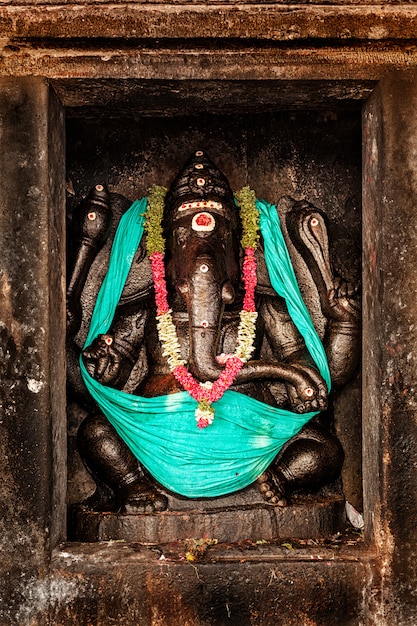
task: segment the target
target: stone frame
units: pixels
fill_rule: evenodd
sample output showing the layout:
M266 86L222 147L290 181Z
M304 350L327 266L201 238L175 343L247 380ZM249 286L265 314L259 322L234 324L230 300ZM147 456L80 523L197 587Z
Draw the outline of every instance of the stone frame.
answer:
M0 115L2 138L0 191L1 205L1 266L2 396L0 442L3 449L2 480L3 524L1 582L3 624L55 624L154 623L178 614L188 624L254 623L311 624L412 624L417 618L417 499L416 490L417 444L413 346L417 338L416 289L412 280L416 245L416 182L417 122L415 116L417 97L416 51L413 27L417 14L414 6L301 6L287 10L269 5L202 7L200 11L189 5L112 6L112 21L105 5L42 6L34 3L30 7L0 6L0 25L4 54L0 62ZM363 100L363 455L366 532L362 546L343 546L338 552L322 546L296 550L258 545L248 552L238 547L216 549L193 567L177 553L125 544L60 544L65 538L65 500L64 265L64 155L63 108L114 102L115 83L123 97L128 79L135 95L156 80L193 80L197 74L199 80L276 80L282 85L280 105L320 105L346 99ZM197 28L202 40L193 40Z

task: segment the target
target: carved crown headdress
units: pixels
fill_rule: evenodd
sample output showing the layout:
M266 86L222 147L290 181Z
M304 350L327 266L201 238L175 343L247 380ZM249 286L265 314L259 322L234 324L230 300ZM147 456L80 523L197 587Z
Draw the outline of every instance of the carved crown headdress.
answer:
M165 201L165 224L167 228L175 221L185 215L203 211L209 211L221 215L232 222L232 228L236 227L238 218L233 193L225 176L203 151L199 150L192 154L173 182L167 194Z

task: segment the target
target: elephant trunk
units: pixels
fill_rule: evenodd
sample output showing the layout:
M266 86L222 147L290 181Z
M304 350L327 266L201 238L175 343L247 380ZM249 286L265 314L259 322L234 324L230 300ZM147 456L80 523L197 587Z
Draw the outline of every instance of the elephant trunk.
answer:
M189 368L194 377L201 382L216 380L222 370L216 360L216 353L220 334L222 318L225 304L231 303L234 298L233 287L227 279L225 272L221 271L218 261L209 256L204 255L196 258L187 279L180 280L177 287L186 302L189 316L189 327L190 345Z

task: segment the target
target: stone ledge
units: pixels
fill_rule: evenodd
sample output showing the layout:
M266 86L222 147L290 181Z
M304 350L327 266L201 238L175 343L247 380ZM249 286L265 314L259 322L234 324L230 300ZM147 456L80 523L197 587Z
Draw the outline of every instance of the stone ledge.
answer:
M181 81L186 80L251 81L298 81L302 92L306 94L317 81L340 82L335 87L341 98L362 98L363 93L369 94L371 81L378 81L393 70L411 70L417 68L417 48L413 45L406 51L394 47L378 50L351 47L345 48L304 48L292 50L271 49L201 50L196 49L186 50L182 48L152 50L141 48L89 49L43 47L33 48L27 43L4 48L0 58L0 76L43 76L54 81L61 80L87 80L96 81L91 97L97 100L101 89L98 80L150 80Z
M378 571L372 556L367 550L345 547L339 553L331 548L289 549L273 545L218 545L210 547L201 561L189 562L186 557L188 545L179 543L169 546L147 547L141 544L107 543L63 545L53 556L51 575L52 601L50 619L55 626L68 626L84 624L107 625L114 622L121 626L183 623L189 626L215 626L251 624L271 624L290 626L305 624L339 624L355 626L360 623L369 624L367 599L378 594L379 580Z
M224 563L266 563L277 562L298 564L307 562L358 563L365 565L371 565L377 562L374 549L365 543L359 534L353 539L353 529L340 534L338 545L333 545L332 540L287 540L294 543L268 542L260 539L255 542L249 540L219 543L207 546L206 550L202 552L201 558L195 558L195 562L201 565ZM52 553L52 565L54 569L62 571L76 571L80 568L100 568L114 562L122 566L136 567L142 563L150 565L163 562L183 564L186 554L192 544L192 540L178 540L168 543L148 544L144 542L109 541L81 542L74 541L63 543Z
M329 6L319 5L239 4L193 5L145 4L96 4L88 5L71 4L61 5L12 5L0 6L0 37L13 43L22 38L45 39L155 39L195 39L197 33L201 40L226 39L235 39L281 41L293 42L307 39L364 40L379 41L391 39L414 40L417 29L417 6L408 5L345 5Z
M86 511L79 507L73 507L71 518L73 540L90 542L111 540L138 541L145 543L165 543L192 538L211 537L220 542L233 542L249 540L273 540L291 538L303 539L328 537L342 530L345 524L345 516L344 499L339 496L316 502L301 503L283 508L264 505L231 506L202 511L198 509L170 511L153 514L122 514Z

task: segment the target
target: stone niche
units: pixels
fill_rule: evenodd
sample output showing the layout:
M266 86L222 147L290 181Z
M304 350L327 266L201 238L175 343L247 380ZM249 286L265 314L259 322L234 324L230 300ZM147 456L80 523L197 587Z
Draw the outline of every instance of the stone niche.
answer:
M415 271L417 264L417 163L417 51L414 40L417 11L410 5L384 3L378 8L360 5L276 7L271 4L213 5L200 6L132 3L127 20L126 7L101 4L62 7L51 0L47 9L35 2L24 20L19 6L0 6L0 33L4 54L0 61L0 251L0 396L1 496L0 623L7 625L171 625L208 626L234 624L409 626L417 622L416 367L417 318ZM137 535L108 541L98 533L81 541L67 515L68 508L90 493L93 486L78 457L73 436L82 416L65 390L65 249L72 245L66 238L65 218L94 184L105 181L111 192L133 199L143 196L153 183L168 185L191 151L204 148L237 189L248 183L270 203L285 195L307 199L330 216L333 264L346 279L362 281L362 367L335 404L335 425L347 455L342 478L345 498L364 513L365 531L361 535L310 526L314 502L295 503L285 514L296 517L297 504L306 514L295 529L256 536L256 519L247 541L245 528L215 544L216 532L194 525L191 537L186 529L192 514L180 508L182 536L142 540ZM232 530L230 515L220 523ZM319 328L321 315L311 310ZM230 501L221 513L234 511Z
M222 107L216 97L217 112L208 112L212 87L201 83L193 88L198 94L198 101L189 94L185 100L180 114L163 89L153 95L162 110L158 116L151 110L131 111L130 115L104 110L93 115L69 111L67 117L67 178L68 218L72 218L72 209L95 183L105 182L113 194L121 194L131 200L145 196L152 183L168 186L193 150L202 149L218 164L236 191L249 183L260 197L275 203L283 196L305 199L327 212L331 226L333 263L339 274L356 285L361 279L361 122L359 105L352 102L326 109L308 110L278 107L271 93L235 85L230 113L226 94ZM336 430L345 450L343 486L306 498L300 498L296 505L281 509L264 506L256 488L225 498L199 501L170 497L170 513L147 515L118 515L74 512L69 519L69 536L78 540L117 539L165 543L177 539L213 537L220 541L308 539L330 536L345 528L343 490L347 500L362 511L360 371L337 397L334 409ZM91 491L91 482L82 467L75 446L75 436L82 414L70 399L69 407L68 494L69 505L79 502ZM308 273L304 271L302 288L319 332L323 332L323 318ZM100 255L104 266L109 253L110 240ZM208 92L208 102L204 108L200 102ZM74 248L69 238L68 249ZM293 246L290 253L298 255Z

